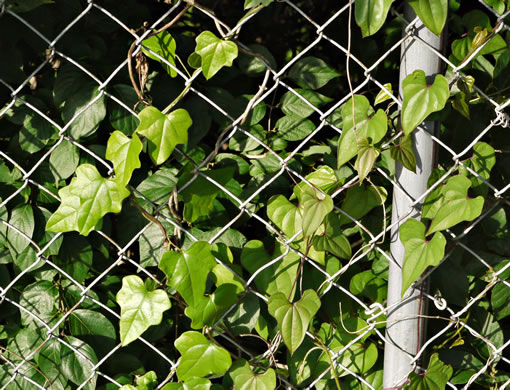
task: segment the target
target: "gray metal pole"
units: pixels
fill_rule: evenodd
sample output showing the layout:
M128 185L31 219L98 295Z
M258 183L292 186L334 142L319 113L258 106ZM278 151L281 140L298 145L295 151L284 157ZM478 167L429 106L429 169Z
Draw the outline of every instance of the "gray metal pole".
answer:
M406 292L403 300L401 292L402 280L401 268L404 256L404 248L400 240L398 231L399 225L391 230L390 252L394 261L390 262L388 288L388 306L390 310L387 317L386 340L384 359L384 374L383 385L384 389L394 388L402 385L413 369L410 363L411 358L415 356L423 340L423 321L417 317L423 310L420 297L420 288L410 289ZM403 167L400 163L396 163L395 174L395 179L411 198L415 199L424 193L427 188L427 181L433 168L435 157L433 141L426 132L434 133L437 123L431 122L423 122L422 127L427 131L415 130L413 136L417 165L416 174ZM440 59L421 42L410 37L402 44L401 51L400 80L400 94L402 98L402 82L407 75L418 69L423 70L427 76L437 74L441 67ZM393 191L392 224L412 212L411 218L420 219L420 210L413 210L408 199L396 186ZM416 27L416 35L433 47L440 50L441 45L440 38L429 30L419 21ZM406 5L405 15L407 20L413 20L416 15L410 6Z

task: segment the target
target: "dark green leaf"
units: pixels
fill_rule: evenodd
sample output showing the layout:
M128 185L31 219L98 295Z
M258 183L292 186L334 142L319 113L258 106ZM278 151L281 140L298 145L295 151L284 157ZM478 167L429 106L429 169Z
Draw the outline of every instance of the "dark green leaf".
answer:
M407 387L411 390L436 390L445 389L448 381L453 374L453 370L450 365L446 365L440 361L437 352L431 356L426 372L424 376L414 373L409 376L410 383Z
M148 56L148 57L161 63L164 68L171 77L177 77L177 71L168 65L155 55L151 53L148 49L155 53L167 61L175 67L175 59L176 43L172 36L167 31L163 31L142 41L142 50L144 54Z
M305 57L297 61L291 68L289 72L289 77L303 88L311 89L313 90L318 89L325 85L332 79L341 75L328 66L321 58L311 57Z
M363 37L366 37L375 34L383 25L386 19L390 7L394 0L356 0L355 5L355 14L356 22L361 29Z
M330 103L333 99L311 90L305 89L297 89L294 91L289 91L284 94L281 99L282 110L285 115L301 118L306 118L311 115L315 111L314 107L319 107L325 104Z
M314 131L316 127L313 122L307 119L291 116L284 116L277 121L275 125L278 131L279 136L286 140L291 141L297 141L301 140L305 138Z
M400 142L397 146L392 146L390 150L391 156L395 161L401 162L404 167L412 172L416 172L416 158L414 152L412 138L409 134L408 136L401 137Z
M97 374L93 368L97 364L98 360L94 351L88 344L76 338L69 336L65 337L65 341L74 348L77 352L64 345L61 348L62 352L61 357L61 370L66 378L78 386L85 384L82 388L86 390L93 390L96 388Z

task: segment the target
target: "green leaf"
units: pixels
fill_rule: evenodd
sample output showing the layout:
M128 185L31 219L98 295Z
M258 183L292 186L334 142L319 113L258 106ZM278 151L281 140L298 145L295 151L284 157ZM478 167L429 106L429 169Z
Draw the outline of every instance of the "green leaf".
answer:
M326 193L331 193L340 183L340 182L336 175L334 170L330 167L325 165L322 165L304 178L312 184L317 188ZM308 184L302 181L294 187L293 193L297 198L300 202L303 192L310 188Z
M445 389L448 381L453 373L453 368L449 365L445 365L439 358L437 353L434 353L430 358L429 364L425 373L425 375L421 375L414 373L409 376L410 383L408 386L409 390L440 390Z
M175 59L176 43L172 36L167 31L163 31L142 41L142 52L150 58L159 62L171 77L176 77L177 73L174 69L161 60L155 55L148 51L147 49L151 50L167 61L175 67Z
M59 255L54 257L54 262L74 279L80 283L83 283L87 278L89 270L92 266L93 256L93 250L88 240L81 236L73 233L65 236L60 249Z
M153 162L157 165L159 165L166 161L171 154L177 144L186 144L188 140L188 129L191 125L192 121L188 113L185 109L177 109L166 115L162 113L154 106L147 107L139 113L140 123L136 132L146 137L148 141L149 150L149 154Z
M354 219L359 220L374 208L381 205L386 201L387 195L387 191L382 187L377 187L377 189L372 186L366 187L361 185L349 188L347 191L346 197L342 205L342 209ZM344 224L352 222L350 218L341 214L340 219L341 224Z
M58 389L61 380L63 381L64 386L67 381L63 376L61 369L61 356L62 344L58 341L52 338L46 342L39 351L35 358L39 368L51 384L51 389Z
M164 386L161 390L209 390L211 387L211 383L208 379L202 378L197 378L195 377L181 383L170 383Z
M438 232L429 240L425 240L425 226L420 222L413 219L409 219L399 228L400 239L405 249L405 253L402 270L402 296L415 280L416 281L428 266L434 266L438 265L444 256L444 252L446 244L446 240L442 234Z
M409 3L425 26L435 34L439 36L442 31L446 21L448 10L448 0L410 0Z
M341 75L328 66L322 59L309 56L310 57L305 57L297 61L291 68L289 72L289 77L303 88L315 90L320 88L327 84L332 79Z
M177 375L180 381L186 381L195 377L204 377L211 374L224 375L230 367L232 363L230 355L228 351L218 346L207 338L201 333L193 331L188 331L181 334L175 342L175 346L182 356L179 364L177 368Z
M400 139L400 143L396 146L392 146L390 150L391 156L395 161L401 162L404 167L412 172L416 172L416 158L414 152L412 138L409 134Z
M381 89L381 90L377 95L374 102L374 106L375 106L387 100L391 99L391 96L385 91ZM393 94L393 91L391 83L387 83L383 85L389 92Z
M285 344L289 349L291 356L302 342L309 325L314 316L321 306L321 302L314 290L306 290L300 300L294 303L290 303L287 298L283 293L277 293L271 296L268 302L268 309L270 314L277 320L282 337Z
M196 242L187 249L180 252L168 251L164 254L158 267L167 275L168 279L167 284L178 291L189 306L196 306L204 298L207 276L216 264L215 260L211 253L211 248L209 243L202 241Z
M338 147L338 158L337 167L339 168L353 157L359 152L359 144L361 139L368 139L371 145L375 144L383 138L387 130L387 116L381 108L376 113L365 96L358 95L354 95L354 105L352 97L342 107L343 128Z
M274 390L276 387L276 374L273 369L269 368L262 374L256 373L253 372L248 362L244 359L240 359L233 363L229 371L229 374L234 383L234 388L237 390Z
M141 278L134 275L123 277L122 283L122 287L117 294L116 299L121 308L121 317L119 322L121 343L124 347L135 340L152 325L157 325L161 322L163 312L171 308L170 301L166 292L161 290L148 291Z
M230 67L234 59L236 59L238 55L238 50L237 46L234 42L222 40L209 31L203 31L196 39L196 46L195 51L202 59L202 70L204 75L207 80L213 77L219 70L225 66Z
M19 143L22 150L29 153L35 153L41 150L47 145L51 138L58 134L58 130L45 119L37 114L32 114L25 116L23 126L19 132Z
M297 141L301 140L305 138L314 131L316 127L313 122L307 119L291 116L284 116L277 121L275 125L276 128L280 137L288 141Z
M301 200L302 214L303 214L302 225L303 235L306 237L311 237L314 235L326 216L333 210L333 201L329 195L316 192L314 189L311 188L303 192Z
M277 225L288 238L294 236L302 227L302 219L300 211L294 204L290 202L282 195L275 195L269 199L267 207L267 215L271 221Z
M286 92L281 99L281 109L285 115L301 118L306 118L315 112L314 107L319 107L334 100L317 92L307 89L297 89L295 90Z
M135 132L131 139L119 131L114 131L108 140L106 151L106 158L113 163L115 172L116 179L122 187L123 186L127 185L132 175L133 171L141 166L139 155L142 150L143 146Z
M253 8L259 5L261 5L265 7L273 2L275 0L245 0L244 7L245 10L251 8Z
M428 235L438 231L444 230L457 224L463 221L472 221L481 214L484 202L484 198L480 195L474 199L470 199L467 194L468 190L471 186L471 181L463 175L458 175L449 179L447 183L442 190L442 201L441 206L433 218L429 227L427 234Z
M49 219L46 226L47 230L55 232L65 232L75 230L86 237L95 227L104 215L110 212L117 213L121 211L122 201L129 195L129 191L114 180L103 178L94 166L89 164L81 164L76 171L76 177L72 179L71 184L58 191L61 199L61 204L54 214Z
M95 351L100 351L105 354L115 347L116 343L116 331L112 323L102 314L96 311L85 309L77 309L73 311L69 317L69 327L72 335L78 337L93 347Z
M241 71L249 76L255 76L263 72L267 69L266 63L259 58L247 54L241 53L238 60L238 65ZM268 63L273 69L277 68L277 65L273 55L271 53L266 47L258 44L249 44L248 46L249 50L262 56ZM271 2L274 0L258 0L259 2L263 1L267 1Z
M224 320L225 325L227 326L230 332L235 335L246 334L251 333L256 325L260 315L260 307L259 298L254 294L248 292L242 299L235 309L228 313Z
M49 159L50 169L57 182L68 178L74 173L79 163L79 148L67 140L63 140L51 154Z
M149 371L142 376L138 376L136 379L137 390L154 390L157 385L157 376L155 372L153 371Z
M426 78L424 70L416 70L405 78L402 85L403 91L402 122L403 131L405 135L409 134L432 113L443 109L449 96L449 91L448 82L444 76L440 75L436 75L433 83L429 83Z
M37 327L35 328L41 327L40 319L46 323L50 323L50 320L54 319L57 313L57 306L58 290L50 281L38 281L25 287L19 299L19 304L29 311L30 314L24 310L20 310L21 318L21 323L26 326ZM38 318L37 320L34 316Z
M368 175L372 169L380 153L379 150L369 144L369 139L360 139L358 142L358 155L354 167L358 173L361 184Z
M278 292L283 292L287 297L291 292L292 284L296 277L298 268L300 261L300 257L292 252L290 252L276 263L264 268L255 278L255 284L258 290L268 295L272 295ZM273 259L278 257L285 252L285 246L276 246L275 251L272 257L267 253L262 242L257 240L253 240L246 243L241 254L241 263L252 275L268 263Z
M69 127L69 132L73 139L78 139L82 137L87 137L96 132L100 124L104 119L106 115L106 103L104 94L100 96L101 92L97 84L93 83L84 84L84 87L79 89L72 95L66 99L62 111L62 120L67 123L73 119L76 114L81 113L74 119ZM89 106L90 102L94 100L93 104ZM86 110L82 112L83 108Z
M85 384L81 389L90 390L94 390L96 387L97 375L93 367L99 362L94 351L88 344L76 338L67 335L64 340L79 352L76 352L63 344L61 348L62 352L61 357L61 369L65 377L78 386Z
M32 238L34 232L35 224L32 206L27 204L25 205L17 205L12 211L9 219L9 223L30 238ZM30 243L30 241L13 229L7 227L7 238L12 254L14 257L21 253Z
M52 4L55 2L52 0L25 0L21 1L13 0L9 0L5 3L7 3L7 8L15 12L23 13L31 11L34 9L46 4Z
M355 0L355 16L356 22L361 29L363 37L366 37L375 34L383 25L386 19L390 7L394 0Z
M127 135L132 135L138 126L139 124L139 119L124 107L119 104L113 99L109 99L108 104L109 120L112 128L120 131ZM114 84L109 92L119 100L129 107L137 107L133 111L138 113L142 110L143 105L136 106L138 101L138 97L132 85L120 84Z
M185 310L185 314L192 320L191 329L201 329L205 326L213 326L233 304L237 301L236 286L232 284L225 284L220 286L210 295L206 297L202 296L193 306L188 306Z
M174 168L165 168L163 167L145 179L137 186L137 190L154 203L159 204L166 203L172 193L174 187L178 180L178 170Z
M329 213L324 222L324 230L316 235L313 239L313 246L320 251L327 251L340 258L347 259L351 259L352 251L350 243L346 236L342 232L342 230L339 217L333 213Z

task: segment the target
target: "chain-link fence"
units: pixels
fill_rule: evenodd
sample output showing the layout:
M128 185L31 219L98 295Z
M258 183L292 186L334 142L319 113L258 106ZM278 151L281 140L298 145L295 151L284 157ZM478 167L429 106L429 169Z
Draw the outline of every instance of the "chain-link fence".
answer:
M505 214L510 184L505 178L509 98L494 94L482 71L495 66L487 59L493 39L510 33L505 7L480 0L473 7L495 26L464 60L443 54L450 50L431 47L417 35L418 18L407 20L400 4L391 6L391 29L375 40L361 41L354 18L354 2L335 5L335 10L305 1L281 1L253 8L232 28L233 14L243 7L222 2L215 8L178 1L174 4L146 2L157 11L132 17L136 1L124 6L105 1L71 2L62 14L62 21L48 26L45 11L52 3L26 13L23 3L2 2L0 12L3 73L1 119L7 130L1 140L2 199L0 203L2 247L0 346L2 389L117 388L148 371L166 372L157 389L174 380L180 358L173 346L180 318L167 318L157 331L140 336L136 350L121 346L116 335L120 311L114 296L124 275L137 274L164 287L166 281L154 269L164 251L161 231L170 235L170 244L188 248L194 241L228 244L234 256L215 255L216 261L231 270L259 311L270 296L259 279L293 266L299 290L315 289L338 327L345 330L344 342L325 344L332 362L319 370L305 367L309 355L276 356L282 343L280 334L263 336L252 327L234 334L221 325L247 313L251 300L235 300L208 329L219 345L227 346L233 355L274 367L281 388L322 388L332 381L332 367L339 371L343 386L382 389L382 360L384 344L399 342L386 339L387 314L402 302L388 305L386 297L390 233L459 172L468 176L486 198L482 215L445 232L448 243L442 263L426 270L419 288L420 320L416 353L405 353L411 369L424 373L431 354L438 350L441 360L455 367L448 388L504 388L510 383L507 326L508 238ZM319 261L300 244L300 228L291 235L266 212L268 198L299 184L327 193L317 177L309 175L312 160L336 167L334 146L329 140L342 134L341 109L352 96L385 92L392 106L402 107L402 99L387 83L397 84L400 47L407 40L419 41L421 50L436 57L447 72L451 92L474 78L467 104L474 104L469 119L448 122L448 112L434 119L445 121L437 134L415 130L432 141L440 166L425 192L412 198L405 183L397 180L387 151L360 188L360 177L352 170L328 189L353 250L342 265L328 259ZM99 124L106 117L115 126L137 127L137 116L143 106L128 79L129 74L142 94L149 84L154 106L187 99L190 115L197 124L189 139L206 140L210 148L198 150L186 145L178 145L164 171L136 179L132 189L134 201L85 238L75 233L46 233L47 218L60 202L57 192L73 174L79 162L93 164L108 177L114 174L112 165L105 157L105 138L111 130ZM147 45L144 52L177 74L166 82L143 70L142 42L177 16L181 19L167 31L202 31L207 24L219 36L234 40L239 48L239 66L247 84L234 85L237 76L225 73L226 88L206 87L201 72L189 74ZM307 93L288 73L311 57L338 60L333 99ZM183 220L182 199L211 184L215 188L217 228L201 229ZM289 40L287 35L267 37L261 30L260 41L276 40L276 50L296 44L278 55L279 64L242 37L262 28L271 8L276 8L283 27L290 22L301 39ZM270 111L279 109L278 97L297 102L314 126L301 136L288 136L279 142L266 135L283 126ZM38 96L47 96L59 105L58 89L50 87L67 71L71 77L60 82L78 96L81 86L93 84L92 94L69 110L45 106ZM244 189L206 170L226 159L252 175ZM494 178L490 168L472 164L481 141L492 143L501 172ZM260 240L266 259L257 269L245 269L246 241ZM412 206L408 214L390 222L392 192L400 192ZM368 212L356 217L344 206L348 197L352 203L375 202ZM366 339L380 351L366 371L363 367L369 357ZM46 57L17 58L24 45ZM349 311L363 320L364 327L342 321ZM268 237L277 238L273 256L265 253ZM64 374L48 374L50 356ZM229 90L245 97L234 110ZM260 132L249 123L257 114L263 119ZM315 342L318 335L309 328L304 342ZM396 129L385 146L397 141L402 133ZM184 172L172 169L173 162L190 167ZM114 64L107 57L117 58L119 52L127 59ZM91 329L91 314L103 330ZM410 384L407 374L395 385ZM305 261L301 273L297 270L301 257ZM183 38L176 43L185 47L190 43ZM209 114L199 119L202 106ZM49 297L58 297L58 308ZM150 179L160 187L149 187ZM255 111L265 105L265 113Z

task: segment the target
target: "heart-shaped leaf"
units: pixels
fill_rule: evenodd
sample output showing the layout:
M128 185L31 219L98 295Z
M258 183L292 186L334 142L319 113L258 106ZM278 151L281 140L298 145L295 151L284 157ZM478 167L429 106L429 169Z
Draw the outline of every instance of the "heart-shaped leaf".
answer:
M302 343L309 325L314 316L321 306L321 302L315 291L311 290L306 290L299 301L291 304L283 293L277 293L271 296L268 302L268 309L270 314L277 320L282 337L285 344L289 349L291 356Z
M368 139L363 138L359 140L358 145L358 155L354 166L359 175L360 185L368 175L372 169L379 155L379 150L370 144Z
M366 37L374 34L381 28L385 21L390 7L394 0L356 0L355 5L355 16L356 22L361 29L363 37Z
M155 164L159 165L166 161L174 149L177 144L186 144L188 141L188 130L192 123L191 117L185 109L178 109L166 115L162 113L155 107L149 106L139 113L140 123L136 132L146 137L148 141L149 153L152 160Z
M328 166L324 165L322 166L318 166L316 170L306 176L306 180L325 193L329 193L339 185L339 180L336 175L334 170ZM301 201L301 197L303 192L310 186L302 180L299 184L294 187L292 199L294 195L296 196L299 201Z
M439 36L445 24L448 11L448 0L410 0L409 3L425 26L435 34Z
M207 276L216 264L216 262L211 252L210 244L203 241L198 241L193 244L186 250L180 252L168 251L164 254L160 262L159 267L168 277L167 284L178 291L189 306L194 306L200 303L204 297L206 285Z
M333 213L329 213L324 222L324 230L316 235L313 240L313 244L316 249L320 251L327 251L340 258L349 259L352 254L351 246L349 241L346 236L342 232L342 230L339 217Z
M231 67L233 60L237 58L238 52L237 46L234 42L223 40L219 38L209 31L203 31L196 39L196 46L195 51L202 59L202 70L204 75L207 80L213 77L219 70L225 66Z
M481 195L473 199L469 199L467 195L468 190L471 186L471 181L463 175L458 175L449 179L447 183L442 189L441 206L433 218L428 230L427 235L449 228L463 221L471 221L479 216L483 210L484 199Z
M432 84L426 81L425 71L417 70L405 78L402 85L403 89L402 125L405 136L409 134L432 113L443 109L449 96L449 91L448 82L444 76L437 74Z
M54 214L49 219L46 226L47 230L55 232L65 232L75 230L86 237L95 227L104 215L110 212L117 213L121 211L122 206L122 202L129 194L128 190L116 180L106 179L100 175L95 166L88 164L81 164L76 171L76 177L72 179L71 184L58 191L61 198L61 204Z
M139 155L142 150L143 146L135 132L131 139L119 131L115 131L108 140L106 152L106 158L113 163L115 172L116 178L120 185L125 186L129 181L132 175L133 171L141 166Z
M232 363L230 355L228 351L218 346L207 338L201 333L194 331L188 331L181 334L179 338L174 342L175 346L182 356L179 364L177 368L177 374L180 381L186 381L196 377L203 377L213 374L221 375L225 374L230 367Z
M333 200L329 195L316 192L312 187L303 192L301 199L301 203L303 215L302 222L303 235L306 237L312 237L322 223L324 219L333 209Z
M357 154L359 150L358 146L360 139L368 139L370 145L377 143L383 138L387 130L387 116L381 108L376 113L365 96L358 95L354 95L354 100L351 98L344 104L342 110L343 128L338 147L338 159L337 166L339 168Z
M341 75L328 66L322 59L310 56L309 57L305 57L297 61L292 67L289 72L289 77L301 87L314 90L322 87L328 83L332 79Z
M412 172L416 172L416 159L413 147L412 138L409 134L408 136L401 137L400 142L397 146L392 146L390 150L391 157L396 161L401 162L404 167Z
M267 214L270 220L276 224L282 231L289 238L295 235L302 227L302 219L301 214L297 206L290 202L282 195L275 195L269 199L267 207Z
M171 308L170 301L166 292L161 290L148 291L142 279L135 275L130 275L123 278L122 287L117 294L116 299L121 308L121 315L119 323L121 342L123 346L127 345L136 339L152 325L157 325L161 322L163 312Z
M446 240L442 234L438 232L429 240L425 240L425 226L420 222L413 219L409 219L399 228L400 239L405 249L405 253L402 270L402 296L415 280L416 281L428 266L434 266L438 265L444 256L444 252L446 244Z
M208 379L204 378L199 378L195 377L181 383L170 383L164 386L161 390L209 390L212 384Z
M285 115L300 118L306 118L311 115L315 111L314 107L319 107L332 101L332 99L317 92L307 89L297 89L294 91L289 91L284 94L281 99L281 109Z
M276 374L274 370L270 368L266 370L263 374L255 374L246 360L240 359L233 363L229 371L229 374L234 383L234 388L237 390L274 390L276 387Z
M410 383L408 386L409 390L436 390L445 389L448 381L453 373L453 368L449 365L445 365L439 358L437 353L434 353L430 358L429 364L425 373L425 375L421 375L414 373L409 376Z

